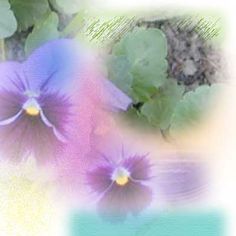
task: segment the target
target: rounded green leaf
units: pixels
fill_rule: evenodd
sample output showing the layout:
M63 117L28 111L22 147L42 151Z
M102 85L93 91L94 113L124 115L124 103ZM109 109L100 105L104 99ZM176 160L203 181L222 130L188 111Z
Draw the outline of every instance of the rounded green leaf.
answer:
M21 32L21 30L26 30L40 20L49 9L49 5L47 0L10 0L11 7L16 17L18 24L18 28Z
M14 15L10 8L10 4L9 4L8 0L1 0L0 3L0 39L5 38L10 36L13 35L17 28L17 23Z
M48 41L59 38L59 34L58 29L57 30L59 20L57 14L53 12L51 12L45 16L42 20L35 24L34 28L31 34L27 37L25 45L25 52L28 56L35 48L37 48Z
M209 86L205 85L198 88L194 91L193 91L186 93L182 100L180 101L176 107L171 120L171 124L170 133L173 135L180 131L186 130L187 128L196 127L202 119L207 113L211 108L214 103L217 93L218 95L223 86L219 85L215 85Z
M128 60L131 66L130 71L133 77L133 81L134 95L142 101L150 97L149 91L152 92L154 88L158 88L165 82L167 75L167 70L168 64L166 59L167 53L167 41L165 36L161 30L157 29L153 29L135 28L134 31L127 33L125 37L121 39L121 41L116 44L113 49L113 54L119 56L125 56Z
M144 58L153 58L155 57L161 60L165 59L167 55L167 42L166 38L164 34L161 30L157 29L156 29L135 28L132 32L126 34L126 35L121 43L121 47L123 47L126 54L129 60L135 64L140 60Z
M132 96L131 95L131 88L133 80L132 74L130 72L130 64L128 60L125 56L111 56L108 61L108 78L119 88L128 95Z
M55 8L59 11L66 14L72 14L76 13L81 9L84 2L83 0L50 0L50 1Z
M156 94L154 95L152 99L151 99L143 105L141 109L141 113L146 117L151 125L163 130L167 129L169 127L172 115L173 112L178 102L182 97L184 90L185 89L181 86L177 85L176 81L169 79L168 79L164 86L157 90Z

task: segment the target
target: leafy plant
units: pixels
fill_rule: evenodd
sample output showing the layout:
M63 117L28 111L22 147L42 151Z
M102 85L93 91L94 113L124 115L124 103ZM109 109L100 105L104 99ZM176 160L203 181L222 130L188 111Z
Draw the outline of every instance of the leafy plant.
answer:
M71 38L88 41L94 41L98 38L99 40L104 39L104 41L108 40L106 36L112 37L118 30L119 23L126 24L130 23L128 22L125 16L121 17L115 17L107 20L103 17L98 17L90 14L85 9L85 0L4 0L0 0L0 11L1 15L0 24L0 60L9 59L17 59L22 60L33 50L48 41L59 38ZM7 44L5 48L5 41L7 40ZM8 52L4 53L7 48ZM12 37L9 39L6 38Z
M26 40L25 47L25 51L27 55L29 55L33 49L34 49L47 42L47 41L59 38L59 34L58 27L59 20L57 14L54 12L49 12L42 20L35 24L35 26L33 30L28 36Z
M24 52L20 52L20 59L23 59L24 55L26 56L33 50L50 40L56 39L60 37L74 37L74 31L78 32L79 28L81 28L84 21L83 1L79 0L7 0L0 0L0 11L1 15L0 24L0 56L1 60L5 60L5 38L16 36L17 46L13 45L13 47L7 45L8 50L14 49L16 47L18 51L24 48ZM10 52L10 58L17 59L13 57L19 52L13 53ZM60 21L61 18L71 19L64 24L64 20Z
M129 71L133 78L131 87L132 89L131 95L133 99L137 102L142 102L146 101L151 98L152 94L158 88L164 83L167 75L167 63L166 59L167 53L167 42L165 37L163 33L158 29L154 29L146 30L142 28L136 28L132 33L128 33L123 39L114 46L113 51L113 56L119 57L119 61L124 60L128 61L129 67ZM112 81L114 79L111 77ZM117 61L118 59L113 62Z
M168 79L163 86L158 89L156 94L148 101L141 107L141 112L147 119L150 123L159 128L162 130L166 130L170 126L171 118L176 106L182 97L183 93L184 93L184 89L182 86L178 86L177 84L174 80Z
M111 56L109 59L108 64L108 68L109 72L108 72L114 83L126 93L130 95L132 94L132 90L131 88L133 81L133 77L130 70L131 70L131 66L128 59L124 56L123 55L121 56Z
M167 71L168 65L166 60L167 54L167 41L163 32L158 29L135 28L132 32L127 33L120 41L116 43L112 49L112 54L109 58L107 65L109 79L113 81L116 85L133 99L133 105L127 112L127 116L135 122L138 121L144 125L149 124L150 127L154 127L163 132L174 134L178 131L190 126L199 121L202 115L212 100L213 94L219 90L220 86L201 86L194 91L189 92L185 92L185 87L177 84L176 80L167 77Z
M199 87L194 91L189 92L185 94L182 99L177 105L175 109L171 118L171 125L170 132L173 136L176 132L182 131L186 129L186 127L194 127L198 125L202 117L207 111L207 109L211 107L212 106L217 94L219 94L220 90L222 87L222 85L216 84L215 85L209 86L201 86Z
M35 0L10 0L11 7L14 13L18 23L18 29L23 31L34 25L37 21L41 19L48 10L49 9L49 5L47 0L39 0L41 1Z
M17 23L14 15L11 9L10 10L10 5L8 1L9 0L1 0L0 3L0 16L1 14L0 21L0 38L3 38L11 36L16 30L17 28Z
M54 7L56 9L61 12L62 12L66 14L72 14L76 13L81 9L83 2L82 0L65 0L67 1L63 0L50 0L50 2Z

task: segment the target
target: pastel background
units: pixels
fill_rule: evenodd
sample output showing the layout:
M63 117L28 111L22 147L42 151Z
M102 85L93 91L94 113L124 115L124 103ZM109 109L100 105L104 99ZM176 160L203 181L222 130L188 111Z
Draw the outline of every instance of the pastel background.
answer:
M234 103L236 96L235 77L236 73L235 64L236 40L234 3L230 1L217 2L213 1L157 1L152 0L144 1L113 1L93 0L94 5L90 8L100 11L106 10L117 11L122 10L149 9L162 6L173 6L181 12L187 9L200 9L213 8L224 14L227 24L224 50L226 61L228 83L218 100L217 104L204 122L195 130L180 136L174 144L167 144L156 135L152 133L142 133L127 126L119 120L114 120L105 113L95 113L100 120L111 122L112 129L101 122L99 131L103 134L112 130L122 140L125 136L128 143L142 153L150 152L152 161L162 160L162 156L183 154L195 157L205 163L209 174L209 187L205 197L194 202L189 202L185 205L175 206L165 204L163 213L163 205L154 205L155 213L142 215L137 218L128 218L126 222L113 224L105 221L93 212L84 212L84 208L90 208L90 205L75 206L71 203L71 199L65 199L63 190L58 191L54 188L58 183L51 174L52 169L43 171L36 168L34 163L23 165L22 169L12 168L8 174L3 163L0 182L3 190L0 199L0 226L2 230L0 235L19 236L45 235L100 236L114 236L118 235L131 236L147 235L168 236L221 236L225 235L234 236L236 232L235 199L236 195L235 186L235 169L236 163L235 159L236 153L235 147L236 137L236 109ZM73 163L70 167L63 170L68 179L78 178L80 174L73 169L78 163ZM87 103L80 112L85 112L89 105L95 110L94 104ZM75 196L75 200L84 197L83 192ZM22 229L15 226L15 222L20 222ZM70 148L68 147L68 156L71 157ZM91 117L93 112L84 114ZM43 213L35 216L35 211ZM85 127L85 133L90 129ZM12 192L12 187L18 191ZM43 181L38 175L43 176ZM2 224L2 218L6 224Z

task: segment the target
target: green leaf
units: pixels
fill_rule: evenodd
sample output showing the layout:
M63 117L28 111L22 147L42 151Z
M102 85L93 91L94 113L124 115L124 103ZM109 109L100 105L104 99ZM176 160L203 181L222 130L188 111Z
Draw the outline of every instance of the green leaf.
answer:
M1 0L0 3L0 39L2 39L10 36L13 35L17 28L17 23L14 15L10 8L10 4L9 4L8 0Z
M10 0L11 7L16 17L18 24L18 28L21 32L26 30L40 20L49 9L49 5L47 0Z
M209 86L205 85L198 88L194 91L193 91L186 93L182 100L180 101L176 107L172 117L171 120L171 126L170 131L171 135L175 135L177 132L185 130L188 128L195 127L199 124L203 117L210 108L213 103L216 96L219 92L222 87L221 85L215 85Z
M85 12L83 11L79 11L81 12L78 12L66 27L65 27L61 33L61 37L68 37L73 38L78 34L80 34L85 22Z
M128 95L131 95L132 91L131 88L133 80L132 74L130 72L130 64L128 60L125 56L111 56L108 61L108 78L119 88Z
M152 29L136 28L133 32L127 33L125 37L118 43L114 46L113 50L113 54L119 56L126 56L131 65L131 73L134 79L133 82L134 92L137 98L140 98L140 100L146 99L150 97L149 91L153 91L154 88L158 88L165 82L167 75L167 67L168 65L166 60L167 52L167 41L165 36L161 30L157 29Z
M150 100L153 93L154 94L157 90L157 88L155 86L147 84L145 84L139 81L134 81L132 85L132 97L133 99L136 103L141 102L146 102Z
M181 86L177 85L176 81L172 80L173 79L168 79L163 87L159 88L153 98L151 99L143 105L141 109L141 113L145 116L146 116L150 124L163 130L167 129L170 125L172 114L179 100L181 99L184 92L184 88Z
M28 56L35 48L37 48L48 41L59 38L59 33L57 28L58 26L58 22L59 22L57 14L53 12L50 12L40 21L36 24L35 25L33 30L31 34L27 37L25 45L25 52Z
M83 4L83 0L50 0L51 4L55 7L54 8L61 12L65 14L74 14L76 13L82 8Z

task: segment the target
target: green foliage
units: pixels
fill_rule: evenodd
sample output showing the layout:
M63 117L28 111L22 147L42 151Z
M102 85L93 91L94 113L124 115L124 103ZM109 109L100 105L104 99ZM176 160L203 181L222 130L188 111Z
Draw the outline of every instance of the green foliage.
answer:
M17 27L17 23L14 15L10 8L10 4L9 4L8 0L1 0L0 3L0 37L1 39L4 38L11 36L16 31Z
M73 14L78 12L82 7L83 1L81 0L50 0L51 4L55 7L54 8L63 13L68 14Z
M84 24L85 12L83 11L79 11L73 18L67 26L65 27L61 33L61 37L72 37L72 38L76 37L78 33L82 33L80 32L82 29Z
M130 65L130 72L133 77L132 89L133 93L132 95L133 99L138 102L142 101L146 101L150 98L151 94L155 89L160 87L165 81L166 77L167 66L168 66L166 59L167 53L167 42L164 34L160 30L156 29L151 29L147 30L143 28L136 28L133 32L127 33L125 37L121 39L121 41L114 46L113 51L113 56L121 56L125 57L128 61Z
M126 116L135 124L141 125L146 128L148 123L150 127L154 127L164 132L167 132L172 134L198 123L212 100L214 94L218 91L220 86L201 86L194 91L185 93L185 88L177 84L174 79L167 78L167 41L162 31L155 29L136 28L133 32L128 33L112 48L112 54L108 63L108 76L116 85L133 99L133 106L126 112Z
M58 22L59 22L57 14L53 12L48 12L50 13L46 14L44 18L40 21L36 23L32 32L32 33L29 34L26 40L25 47L25 52L27 55L29 54L36 48L47 42L47 41L59 38L58 26Z
M186 128L190 128L195 126L198 125L203 116L209 109L213 103L215 99L214 99L219 92L222 87L221 85L215 85L209 86L205 85L198 88L194 91L193 91L186 93L182 100L178 103L173 113L173 115L171 119L171 124L170 133L173 135L177 132L185 130Z
M165 130L170 126L171 118L172 115L176 106L181 98L184 92L184 88L182 86L178 86L176 82L170 79L166 81L165 85L157 90L156 94L147 102L143 105L141 109L141 113L146 117L150 124L161 129L161 130Z
M10 0L11 7L16 17L18 24L18 30L23 31L27 30L30 27L40 20L49 9L49 5L47 0Z
M183 88L179 86L171 79L167 79L167 67L168 65L166 60L167 52L167 41L163 32L157 29L152 29L136 28L131 32L126 34L113 48L111 58L108 63L108 76L117 86L131 97L134 102L134 108L132 108L127 112L127 116L140 123L144 123L144 121L159 129L165 129L169 128L171 116L177 102L181 99L183 92Z
M131 66L128 60L125 56L112 56L109 58L108 65L108 70L109 78L112 79L113 83L119 87L121 89L127 94L131 96L132 92L131 85L132 87L133 78L132 74L130 72L130 66Z

